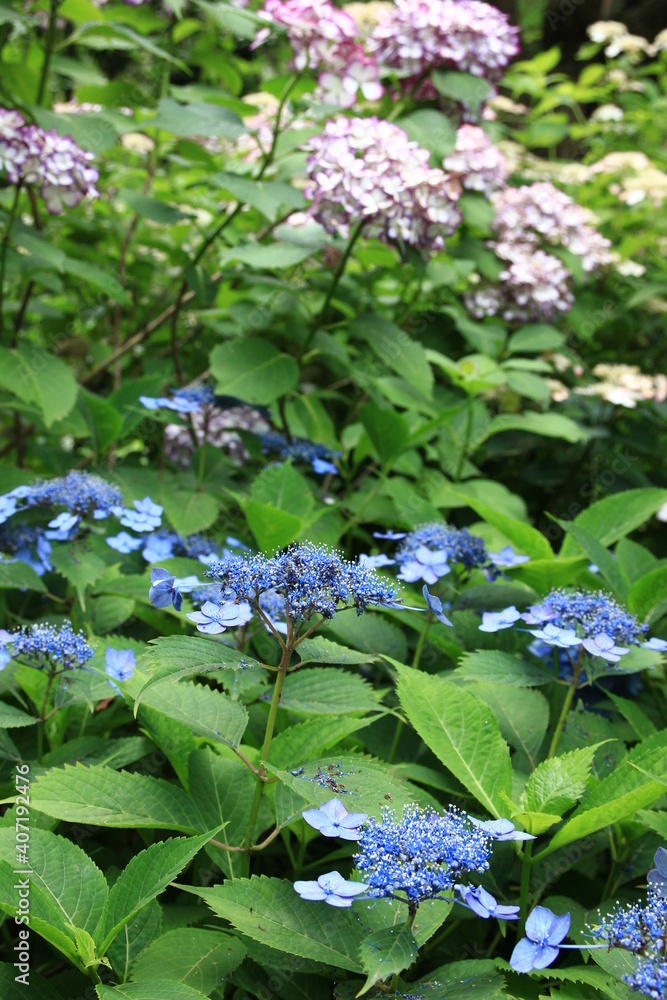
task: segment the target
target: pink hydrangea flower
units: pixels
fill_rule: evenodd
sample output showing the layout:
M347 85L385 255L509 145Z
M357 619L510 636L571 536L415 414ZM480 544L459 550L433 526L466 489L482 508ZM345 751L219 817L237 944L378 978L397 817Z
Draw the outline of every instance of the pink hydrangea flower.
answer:
M493 144L481 127L465 124L458 128L455 149L444 158L443 166L448 173L459 178L463 188L481 192L488 198L496 189L504 186L507 174L507 167L505 158L498 148Z

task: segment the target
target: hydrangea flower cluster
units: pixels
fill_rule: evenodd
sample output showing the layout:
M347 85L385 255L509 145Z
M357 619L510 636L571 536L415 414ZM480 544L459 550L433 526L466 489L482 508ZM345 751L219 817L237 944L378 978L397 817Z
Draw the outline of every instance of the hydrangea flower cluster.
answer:
M392 810L384 809L380 821L371 818L361 828L358 842L359 850L353 859L368 887L367 894L371 897L392 897L398 892L405 893L409 903L414 905L426 899L432 899L456 884L462 872L485 872L489 866L491 843L485 832L471 823L465 814L452 807L442 815L429 808L407 805L404 810L402 820L397 820Z
M171 397L150 397L143 395L139 396L139 400L145 408L152 410L163 409L168 409L183 415L199 412L203 407L212 405L215 400L215 394L212 388L202 385L183 389L173 390Z
M322 134L309 140L308 176L311 182L303 194L313 202L309 213L331 233L339 233L346 238L361 221L365 224L364 233L387 242L399 241L428 250L443 249L445 236L450 235L461 221L456 204L461 186L442 171L429 167L429 152L408 139L406 133L392 123L372 117L362 119L342 117L327 123Z
M665 942L667 938L667 850L659 847L655 856L655 868L648 873L648 891L646 904L636 903L623 906L617 905L609 916L601 917L598 926L589 929L593 939L606 944L609 948L616 947L627 949L637 956L636 967L632 973L626 974L623 978L630 988L657 1000L663 1000L667 995L667 963L665 959Z
M405 535L396 550L395 557L400 566L399 579L409 582L420 580L432 585L451 571L452 564L458 564L470 569L478 567L490 570L490 559L482 539L470 534L467 528L457 529L449 526L444 522L430 522Z
M465 304L470 314L479 319L500 313L505 321L528 322L542 319L551 320L557 312L567 312L575 302L570 286L571 273L556 256L521 244L496 244L496 254L509 265L498 274L498 286L480 285L465 293Z
M115 506L122 502L122 495L118 490L99 476L83 471L74 470L62 477L37 482L29 486L17 488L0 499L11 497L24 500L26 507L62 506L72 513L82 516L92 513L95 519L101 519L109 516Z
M22 525L11 526L7 525L0 528L0 552L12 555L16 560L24 562L31 566L40 577L53 568L50 562L51 545L43 530L32 526Z
M241 437L236 431L240 430L260 435L269 431L270 425L261 410L247 405L240 405L222 410L215 406L204 403L200 409L190 412L190 427L179 424L167 424L164 431L165 439L165 454L169 459L186 467L190 466L195 448L193 435L199 448L205 443L225 451L235 463L241 465L248 459L248 453Z
M36 125L26 123L22 115L17 111L0 108L0 168L6 171L9 180L13 185L25 184L38 186L50 214L60 214L65 206L74 208L84 197L92 199L100 195L95 186L100 174L90 164L95 155L80 148L70 136L59 136L55 130L45 131Z
M307 2L303 0L266 0L261 17L285 28L294 53L292 65L296 70L320 70L319 82L320 96L324 101L343 107L350 107L356 102L359 89L367 100L378 100L384 91L379 81L379 67L375 59L366 53L361 45L355 41L357 30L355 22L346 12L336 8L326 0ZM261 44L271 32L266 27L257 34L253 47Z
M45 670L50 674L84 667L93 656L93 650L87 641L83 632L75 633L70 622L66 620L60 627L39 623L21 627L17 632L11 633L4 630L0 630L0 667L4 667L11 657L5 648L8 644L12 649L11 656L22 659L26 664L40 670Z
M481 192L488 199L494 191L504 186L507 175L507 166L505 158L498 148L493 144L482 128L467 123L458 128L455 149L444 158L443 165L447 172L458 179L464 189Z
M290 441L283 435L275 432L258 434L262 445L263 451L268 453L273 452L278 454L281 459L291 458L296 461L301 461L309 463L317 474L331 473L336 475L338 471L332 459L341 457L342 452L332 450L323 445L305 439L295 438Z
M480 631L493 632L512 627L519 622L538 627L526 631L548 646L585 653L616 663L629 651L629 646L634 645L659 651L667 650L667 641L655 638L645 641L648 626L638 624L637 618L608 594L578 590L553 589L540 604L532 605L527 612L521 613L513 606L498 612L484 612ZM627 646L616 646L624 642Z
M397 588L384 581L372 570L344 559L340 554L324 546L306 542L292 545L282 553L269 557L263 554L230 557L210 565L207 575L222 584L225 592L233 591L235 602L247 601L256 609L261 595L269 590L285 599L285 613L293 621L303 622L315 614L330 619L341 609L354 607L360 615L367 607L376 606L395 607L397 603Z
M397 0L392 8L374 29L368 40L367 48L383 68L390 69L406 81L408 89L434 69L446 67L465 72L494 81L499 79L509 62L519 51L519 28L510 25L507 16L494 7L479 0Z

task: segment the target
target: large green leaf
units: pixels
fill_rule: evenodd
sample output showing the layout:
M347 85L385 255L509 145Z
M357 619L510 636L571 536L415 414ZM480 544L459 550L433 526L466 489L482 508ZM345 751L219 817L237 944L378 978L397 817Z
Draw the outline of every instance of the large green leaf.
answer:
M147 983L134 982L113 986L96 985L99 1000L207 1000L206 995L188 985L171 981L153 980Z
M205 531L215 523L219 510L219 504L215 497L209 493L195 493L183 491L165 491L161 499L167 516L176 532L184 537L196 533Z
M496 650L465 652L461 658L461 665L454 676L469 681L481 682L497 685L506 685L520 687L530 687L543 685L551 682L554 678L550 672L510 654Z
M468 789L473 796L496 818L507 810L503 795L511 796L511 767L508 747L501 735L497 720L475 696L443 679L422 673L407 667L398 666L398 697L411 723L427 745L442 762Z
M240 964L246 953L246 948L238 937L221 931L187 927L172 930L157 939L142 952L132 967L132 978L138 981L164 980L183 983L208 995Z
M550 826L567 811L572 808L585 792L595 752L601 744L597 743L593 746L575 750L544 761L531 774L520 797L521 819L527 829L534 834L539 834Z
M454 147L456 139L456 131L449 118L440 112L428 109L413 112L400 120L400 126L408 135L411 140L417 142L419 146L429 150L440 164L444 156L451 152Z
M28 726L35 724L39 719L26 713L12 705L0 701L0 728L4 729Z
M303 663L311 662L344 665L357 665L369 663L376 659L372 655L363 653L346 647L324 638L318 637L311 639L306 639L297 647Z
M143 127L155 127L167 132L184 137L204 135L209 137L220 136L233 140L247 131L238 115L229 109L215 103L207 102L199 102L183 105L165 96L159 102L156 116L143 122Z
M8 562L0 562L0 589L32 590L44 592L46 588L43 582L32 566L20 561Z
M185 726L195 735L205 737L211 741L236 746L240 743L248 721L246 709L239 701L234 701L222 692L191 681L187 681L176 684L163 684L154 686L144 690L142 704L165 716Z
M270 757L274 767L289 768L320 756L325 752L353 733L364 728L378 719L378 714L361 719L346 714L339 718L333 717L318 716L290 726L274 737L271 746Z
M367 935L362 941L359 951L359 958L364 971L367 975L366 981L357 996L366 992L380 980L389 978L395 973L400 972L412 965L418 954L418 945L410 928L406 923L395 927L385 928Z
M261 504L254 500L249 499L242 501L243 513L257 544L258 550L270 552L284 547L300 535L304 528L304 522L302 518L268 504Z
M78 384L70 367L64 360L51 354L47 349L34 345L30 347L26 345L16 349L0 348L0 387L8 390L25 402L33 403L40 409L46 428L51 427L55 422L67 416L73 408L78 394Z
M576 518L573 523L589 532L605 546L609 546L627 535L646 522L667 500L667 490L652 488L643 488L623 491L606 497L593 503ZM572 535L575 542L566 540L561 555L570 555L576 552L576 536Z
M557 518L553 518L559 526L573 537L591 560L597 565L604 580L615 593L618 598L623 599L627 596L630 586L629 580L618 561L596 537L593 533L575 522L564 521Z
M303 900L296 893L292 881L253 876L250 880L243 879L228 882L210 889L182 887L202 897L216 914L228 920L245 935L255 940L285 952L354 972L363 972L358 956L363 933L362 926L351 909L337 910L333 920L330 907Z
M667 609L667 566L661 566L649 572L631 586L627 596L628 608L642 621L650 620L654 616L661 616Z
M37 884L33 883L30 888L29 912L30 930L41 936L70 960L74 965L81 968L76 941L75 929L64 917L62 911L52 896ZM15 856L10 862L0 859L0 911L13 917L19 913L19 898L17 888L17 879L27 880L28 876L16 872L17 866Z
M47 771L31 786L31 807L50 816L71 822L121 828L152 828L171 829L198 834L205 826L197 808L181 788L165 780L126 771L115 771L108 767L76 765Z
M325 715L357 714L378 710L378 699L373 687L357 675L345 672L332 667L315 668L298 671L289 675L284 682L280 703L282 707L301 715Z
M359 412L359 416L383 466L388 467L404 450L409 440L410 434L409 426L404 416L389 408L382 408L373 403L366 403Z
M131 685L127 690L135 700L135 711L143 699L144 693L156 685L166 681L173 683L184 677L195 675L202 675L215 671L226 669L241 669L258 666L257 661L218 641L195 636L185 636L175 635L160 637L150 640L145 656L151 668L150 678L138 682L136 692Z
M629 817L658 799L664 792L664 785L661 779L667 778L667 736L664 732L648 738L636 746L612 773L598 784L578 808L569 820L556 834L548 846L538 857L545 856L558 848Z
M251 489L251 498L259 504L269 504L273 507L285 511L298 517L308 516L314 505L314 499L308 482L292 465L290 461L268 466L253 479Z
M158 842L135 855L118 877L109 893L96 931L95 938L100 954L104 955L111 943L124 925L138 913L146 904L159 895L218 830L217 828L200 836L189 838L180 837Z
M423 347L419 342L413 340L399 327L383 317L373 314L367 314L356 318L350 327L350 332L368 343L381 363L392 369L429 399L432 395L434 380L433 373Z
M285 209L290 208L296 211L304 207L304 198L302 193L284 181L258 181L238 174L226 173L217 173L212 179L213 183L230 192L243 203L251 206L259 211L269 220L274 221Z
M142 950L162 934L162 910L157 900L153 899L122 927L107 951L107 956L121 983L129 979L131 966Z
M25 982L16 980L21 973L14 965L7 963L0 963L0 990L3 1000L27 1000L28 995ZM50 980L45 979L37 973L32 967L28 975L29 991L29 1000L63 1000L62 994L58 992Z
M503 414L494 418L489 425L486 437L512 430L516 430L552 438L563 439L571 443L577 443L588 439L588 432L568 417L554 413L548 413L527 412L520 414Z
M535 759L545 737L549 720L549 705L542 692L497 684L479 683L469 689L473 696L478 696L493 712L498 722L502 736L512 748L524 751L532 768L535 764Z
M529 525L500 512L493 506L475 498L467 496L460 498L489 524L497 528L519 552L528 555L532 559L548 560L553 558L553 552L550 545L545 536Z
M281 354L269 341L254 337L249 339L232 341L216 346L211 353L210 360L212 374L217 380L217 391L240 398L249 403L269 404L296 387L299 375L299 369L295 361L286 354Z

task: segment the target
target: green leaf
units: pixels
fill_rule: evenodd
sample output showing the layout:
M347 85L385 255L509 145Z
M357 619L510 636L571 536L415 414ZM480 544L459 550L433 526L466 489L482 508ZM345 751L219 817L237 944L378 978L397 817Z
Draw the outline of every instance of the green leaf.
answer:
M359 997L382 979L387 979L395 973L402 971L412 965L417 956L418 946L410 928L406 923L398 926L376 931L363 938L359 951L359 959L367 978L357 995Z
M503 685L480 683L471 688L471 694L476 695L492 710L498 722L501 734L511 747L525 752L531 767L535 765L535 758L542 744L549 723L549 708L547 700L541 692L527 689L509 688Z
M286 511L280 510L269 504L261 504L251 499L242 501L243 513L260 551L271 552L284 547L300 535L304 527L304 520Z
M154 899L135 915L120 931L107 951L107 956L118 979L122 982L126 981L129 977L132 964L142 950L160 935L162 931L162 910L158 902Z
M256 209L273 223L287 209L291 208L295 211L303 209L305 205L303 194L284 181L258 181L237 174L225 173L219 173L212 178L213 183L228 191L243 204L247 204Z
M538 594L542 596L555 588L573 584L579 574L588 567L591 559L584 557L560 558L556 559L536 559L511 569L511 579L517 579L529 586Z
M181 683L148 687L144 686L142 704L156 712L176 721L191 731L194 735L204 737L215 743L238 746L246 728L248 720L246 709L239 701L234 701L222 692L193 682L186 681Z
M33 567L21 561L0 561L0 589L29 590L43 592L47 589Z
M179 837L155 843L134 856L118 877L108 895L95 936L100 955L104 955L111 943L124 925L138 913L145 905L158 896L217 832L219 827L200 836L189 838Z
M118 192L118 198L126 202L134 212L139 214L142 219L146 219L159 224L173 225L183 220L191 218L190 214L183 212L174 206L160 199L152 197L130 188L121 188Z
M613 494L593 503L575 519L574 523L592 534L603 546L609 546L627 535L646 522L667 500L667 490L652 488L628 490ZM566 541L562 555L571 555L576 546Z
M294 767L304 761L318 757L338 744L349 735L369 725L380 716L375 715L360 719L348 715L340 718L328 718L320 716L291 725L273 738L270 755L273 767L284 768Z
M506 809L503 795L511 795L511 768L508 747L501 735L497 721L473 695L445 680L404 667L399 667L398 697L409 720L430 749L484 807L497 819Z
M416 111L407 116L400 119L400 127L407 133L410 140L417 142L420 147L429 150L439 162L440 167L443 157L453 150L456 142L456 130L449 118L440 112L428 109Z
M384 467L388 467L406 449L410 436L410 432L408 424L404 417L392 409L380 407L372 403L367 403L359 410L359 417Z
M0 729L15 728L33 725L39 720L12 705L0 701Z
M260 504L269 504L274 508L287 512L298 518L307 517L314 505L314 499L308 481L294 469L289 460L276 465L270 465L259 473L252 482L251 493L252 500Z
M506 996L504 981L492 960L482 960L478 959L455 962L439 968L430 973L427 979L419 980L420 993L431 1000L505 1000Z
M620 600L625 599L630 588L630 584L628 579L617 560L599 540L591 532L575 522L564 521L554 517L552 519L565 531L571 535L595 564L599 567L601 575Z
M196 834L204 827L202 819L194 805L183 790L168 781L125 771L115 771L107 767L76 765L45 772L31 787L31 806L36 810L59 819L71 822L122 828L150 828L173 829Z
M295 361L286 354L282 354L267 341L254 337L240 341L232 341L216 346L211 353L210 360L212 374L217 380L216 392L237 397L254 404L269 404L296 387L299 375L299 369Z
M175 531L183 537L205 531L215 523L219 512L219 505L216 497L209 493L178 491L165 491L161 499L166 515Z
M575 840L634 815L636 811L647 806L664 794L664 787L660 779L667 777L667 742L663 733L659 733L637 745L609 776L603 780L595 787L569 820L556 834L546 849L539 854L540 858ZM633 764L657 775L655 780L636 768Z
M438 92L458 103L462 103L475 114L482 103L486 101L495 92L493 87L486 79L465 72L436 70L431 77L433 84Z
M509 341L508 349L511 354L518 353L541 353L545 351L555 351L560 349L565 342L565 336L556 328L546 324L530 324L523 327L512 335Z
M57 919L55 926L69 934L71 928L79 928L93 933L102 913L108 894L108 888L104 875L83 850L71 841L48 830L33 828L30 832L29 855L32 885L38 887L50 901ZM14 829L0 830L0 857L10 865L16 865L16 838Z
M495 650L467 652L461 657L461 666L456 670L455 677L468 681L483 682L498 685L506 685L518 687L540 686L551 682L553 678L549 672L517 658L510 654Z
M199 102L182 105L167 96L159 101L156 116L142 121L142 128L153 127L183 137L201 136L214 137L222 137L234 141L247 130L239 116L228 108L215 103Z
M318 638L303 640L297 648L303 664L312 662L342 665L356 665L367 664L376 658L369 654L365 654L338 644L330 640L318 637Z
M154 980L148 983L140 983L136 982L113 986L96 985L99 1000L207 1000L206 995L186 984L158 980Z
M123 418L116 408L106 400L82 388L77 405L77 410L85 419L93 446L96 451L104 451L122 436Z
M26 1000L27 992L25 983L29 981L30 1000L63 1000L62 994L58 992L50 980L44 979L31 967L27 980L17 979L22 973L13 965L6 963L0 963L0 992L4 1000Z
M601 742L589 747L575 750L544 761L532 772L521 795L519 804L522 811L538 814L551 814L560 817L571 808L585 793L595 753ZM526 828L533 833L544 832L533 828L530 824L526 824Z
M630 611L642 621L648 621L652 618L662 614L666 610L665 603L667 599L667 566L661 566L645 575L631 586L627 595L627 605Z
M355 319L350 326L350 332L368 343L382 364L389 367L422 393L428 399L432 398L434 380L433 373L422 345L412 339L399 327L382 317L374 314L366 314Z
M467 496L461 496L467 506L471 507L478 515L501 532L515 548L518 553L527 554L532 559L553 559L553 553L550 545L545 536L535 529L528 525L496 510L493 506L475 498Z
M189 887L181 887L202 897L216 914L228 920L247 937L281 951L358 973L363 971L358 956L363 930L352 909L338 910L333 920L328 906L317 907L299 897L295 891L292 881L254 875L250 880L242 879L227 882L210 889Z
M25 402L34 403L40 409L46 428L51 427L54 422L67 416L73 408L77 397L78 385L73 373L68 364L60 358L53 356L45 349L35 345L27 346L15 349L0 348L0 387L9 390Z
M144 693L157 684L167 681L174 682L194 674L208 674L215 670L236 670L260 666L256 660L221 642L192 635L163 635L149 641L145 656L151 669L151 675L139 688L136 694L131 686L127 689L134 698L135 711L143 699Z
M587 440L589 436L588 432L568 417L554 413L548 413L526 412L521 414L503 414L494 418L489 425L487 437L510 430L516 430L552 438L562 439L572 443L576 443Z
M378 709L378 699L373 687L357 675L328 667L316 667L290 674L285 680L280 701L281 707L301 715L327 715L358 714Z
M239 938L221 931L186 927L172 930L151 943L141 954L132 966L132 978L138 981L159 979L183 983L208 995L239 965L245 956L247 950Z
M623 697L606 689L605 696L611 700L621 715L629 722L637 736L641 740L656 734L657 730L654 724L645 714L635 702Z
M75 258L66 257L63 266L63 271L80 279L85 283L101 291L111 300L126 305L131 304L131 298L116 276L89 262Z
M220 258L220 265L224 266L231 262L241 262L258 269L268 269L273 268L280 269L293 266L314 255L318 249L312 246L301 246L286 242L275 242L268 245L253 243L239 244L225 251Z
M101 578L106 569L106 564L100 557L93 552L83 550L80 544L75 547L72 543L54 547L50 556L51 563L75 588L81 608L85 610L85 595L88 588L94 583Z
M30 890L30 930L38 934L57 949L77 967L81 968L73 927L68 924L57 904L50 895L36 884L32 884ZM26 875L17 875L15 870L17 866L15 856L10 863L0 859L0 911L14 917L19 913L19 899L16 887L17 878L25 879Z

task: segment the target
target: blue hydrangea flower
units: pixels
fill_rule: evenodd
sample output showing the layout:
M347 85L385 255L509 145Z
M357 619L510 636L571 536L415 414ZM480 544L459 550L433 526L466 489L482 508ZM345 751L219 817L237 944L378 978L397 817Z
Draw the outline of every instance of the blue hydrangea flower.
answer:
M14 637L11 633L4 629L0 629L0 670L4 669L11 659L12 653L5 648L8 645L12 644Z
M656 637L653 637L647 641L641 644L642 648L660 652L664 652L667 651L667 641Z
M560 627L550 622L546 624L542 630L530 630L530 634L546 644L550 646L555 646L561 648L570 648L582 645L582 640L573 629Z
M422 591L429 610L439 622L445 625L453 627L453 623L444 615L442 602L438 597L429 593L427 584L425 584Z
M380 821L370 818L360 831L359 850L354 859L356 867L368 885L368 895L372 897L393 897L396 892L403 892L411 905L435 897L444 890L451 889L463 871L483 872L488 868L491 844L485 833L471 824L466 815L452 806L442 815L429 808L423 809L415 805L407 805L404 810L402 820L396 820L394 812L384 809Z
M266 591L259 595L258 604L260 609L272 625L274 630L284 635L287 635L286 607L285 598L274 591ZM267 631L272 631L266 621L264 624Z
M117 514L121 525L141 533L160 527L163 507L154 503L149 496L140 501L133 501L135 511L120 507L114 508L113 513Z
M559 955L559 946L568 933L571 921L571 914L556 915L546 907L536 906L528 917L525 928L526 936L517 943L510 958L510 967L517 972L527 973L535 969L541 970L552 964Z
M116 535L107 537L106 542L110 547L121 554L128 554L141 547L143 543L143 539L132 536L128 532L122 531Z
M667 851L664 847L659 847L656 852L654 858L655 868L649 871L647 877L647 881L650 886L665 895L667 895L665 891L667 888Z
M337 871L333 871L318 877L317 881L298 881L294 882L294 889L303 900L323 901L332 906L340 908L346 908L351 907L354 898L364 892L368 888L364 883L348 881Z
M491 565L482 539L473 535L465 528L459 530L448 525L444 522L431 522L420 526L406 535L397 548L395 556L401 567L401 573L399 577L413 582L419 578L428 584L434 584L438 578L449 572L452 565L460 565L469 570L476 567L484 569ZM422 575L418 575L420 565L427 570Z
M338 553L323 546L307 542L292 545L283 552L271 557L262 554L231 556L211 565L206 574L221 583L224 589L233 591L237 600L247 600L255 608L263 592L272 591L282 597L285 603L285 612L294 621L302 622L317 614L328 619L344 608L355 608L359 615L369 606L397 607L397 588L379 577L375 571L346 560Z
M50 560L52 548L42 529L31 526L17 525L0 529L0 551L14 554L17 560L27 563L41 576L53 569Z
M492 840L500 842L509 841L524 841L536 839L534 836L524 832L517 831L514 824L508 819L502 818L496 820L482 821L470 816L469 819L472 824L487 834Z
M5 640L5 644L12 643L13 647L12 655L16 658L20 657L28 665L37 669L45 669L50 673L85 667L87 662L93 657L93 650L87 641L82 630L75 634L70 621L65 621L61 626L54 626L40 623L22 627L16 632L11 634L11 640Z
M630 651L628 647L617 647L614 642L613 638L604 633L600 633L596 635L582 640L582 645L590 655L600 657L612 663L619 662L622 656Z
M187 614L187 618L196 623L198 631L210 634L218 634L224 632L227 628L246 624L252 618L252 611L249 604L245 602L238 603L230 602L219 606L207 600L202 607L200 611Z
M196 386L184 389L172 390L172 397L157 397L139 396L139 400L145 408L150 410L167 409L184 415L201 411L203 406L213 405L215 398L214 390L206 386Z
M290 458L294 461L300 461L310 464L316 472L323 474L328 471L337 474L338 470L331 460L342 456L342 452L332 450L323 445L309 441L306 439L294 438L290 441L282 434L275 432L265 432L258 435L264 453L276 453L281 460Z
M163 608L172 604L176 612L181 610L183 598L177 586L175 577L171 576L168 571L163 568L155 568L151 570L151 586L149 590L149 600L154 607Z
M373 537L378 539L397 540L401 540L407 537L407 532L395 532L389 529L386 533L378 532L373 532Z
M311 465L314 471L319 475L329 474L338 475L338 469L334 463L325 459L315 457L312 461Z
M124 649L118 650L111 647L107 647L105 657L105 672L109 677L118 682L123 682L128 680L132 677L136 667L135 654L131 649Z
M5 495L0 497L0 524L2 524L16 513L17 505L17 499L8 495Z
M326 837L336 837L346 840L359 840L359 828L366 820L368 816L364 813L350 813L338 799L333 799L318 808L307 810L302 813L303 818L307 823Z
M494 633L500 630L510 628L522 617L515 606L511 606L499 612L483 612L482 619L482 625L479 626L479 630L486 632Z
M377 569L396 564L394 560L389 558L384 554L372 555L361 554L359 557L359 564L370 569Z
M618 643L637 644L645 638L647 626L638 624L636 617L609 595L599 592L589 592L581 590L571 591L556 589L548 594L540 604L532 606L523 620L530 624L541 623L547 621L563 629L573 629L585 639L604 633Z
M501 569L510 568L514 566L523 564L531 559L529 556L515 553L511 546L507 545L499 552L489 552L488 554L491 561L495 566Z
M476 887L458 884L453 887L460 897L462 903L478 916L484 919L494 917L498 919L511 920L519 919L520 906L513 906L499 905L493 895L480 886Z
M96 519L106 518L114 507L122 502L122 496L119 491L97 475L81 471L73 470L64 477L38 482L29 487L20 488L22 496L25 500L28 507L47 506L62 506L72 513L83 516L92 512ZM18 495L16 489L13 494Z
M431 550L424 546L419 546L410 557L400 561L401 568L398 578L407 582L415 582L422 579L427 584L435 584L437 580L451 572L446 550Z

